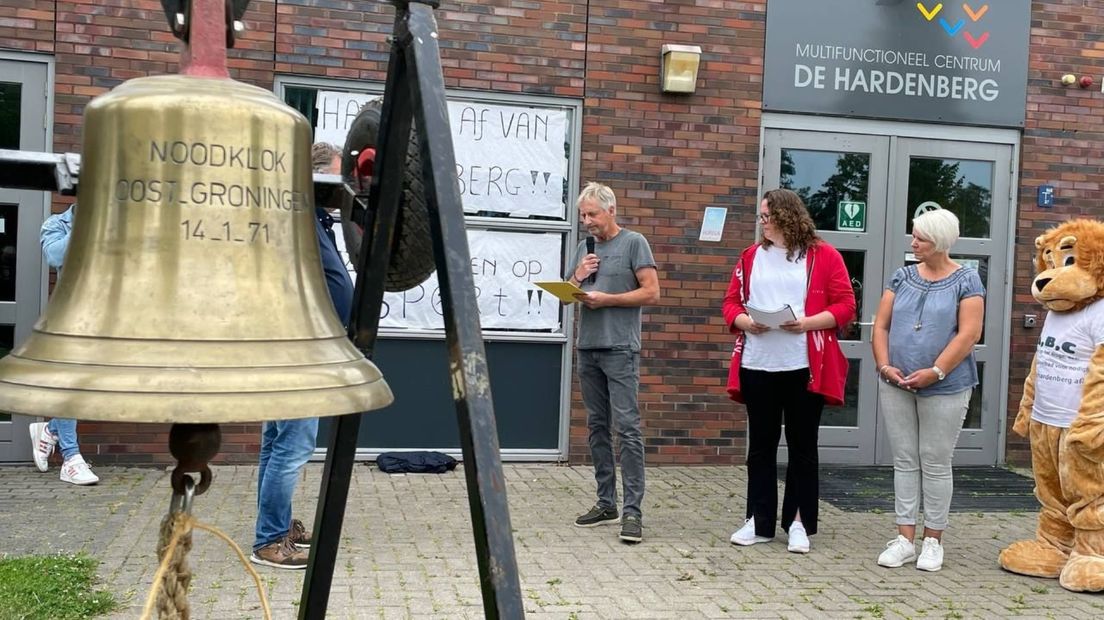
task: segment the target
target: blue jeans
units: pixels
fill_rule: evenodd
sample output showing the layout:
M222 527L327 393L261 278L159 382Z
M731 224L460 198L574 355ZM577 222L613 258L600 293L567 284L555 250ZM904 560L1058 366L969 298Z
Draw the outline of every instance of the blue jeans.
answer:
M611 427L615 427L619 440L619 454L622 473L623 499L623 514L640 517L645 488L644 451L638 405L639 365L639 353L628 350L594 350L578 349L578 373L583 401L588 413L587 421L589 432L588 440L595 472L597 487L598 505L602 507L616 507L616 479Z
M255 529L254 551L286 536L291 526L292 514L292 499L301 469L315 451L318 427L318 418L268 421L263 424L258 475L258 514Z
M64 461L72 457L80 454L77 435L77 421L73 419L52 418L47 425L47 430L52 434L58 436L58 448Z

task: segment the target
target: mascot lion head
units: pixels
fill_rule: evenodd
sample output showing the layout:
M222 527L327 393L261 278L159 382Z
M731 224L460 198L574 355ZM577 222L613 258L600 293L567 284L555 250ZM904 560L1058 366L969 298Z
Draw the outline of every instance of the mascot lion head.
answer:
M1067 222L1049 230L1035 240L1037 274L1033 282L1031 291L1034 298L1050 311L1063 312L1081 309L1104 296L1104 222L1080 219Z

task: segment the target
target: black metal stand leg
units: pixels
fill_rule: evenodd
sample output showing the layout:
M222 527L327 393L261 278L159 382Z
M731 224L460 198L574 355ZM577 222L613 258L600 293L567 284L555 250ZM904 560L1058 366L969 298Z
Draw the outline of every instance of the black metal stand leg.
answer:
M351 478L360 423L360 413L337 416L332 424L314 524L312 545L299 608L299 619L325 619L329 596Z
M450 357L449 379L456 404L485 614L487 618L524 618L524 613L487 368L455 166L433 9L438 6L437 0L392 0L397 10L381 122L377 166L369 199L369 222L356 266L358 275L350 333L358 347L370 358L376 340L384 287L404 178L407 147L413 116L417 115L427 202ZM300 607L300 619L325 618L359 427L359 414L338 417L330 440L315 524L315 535Z
M408 4L409 37L406 43L407 63L415 69L410 83L420 133L426 191L450 357L450 377L459 423L465 470L486 618L523 618L524 614L485 353L483 343L459 189L456 178L454 153L447 113L447 104L437 41L437 29L432 7L415 1Z

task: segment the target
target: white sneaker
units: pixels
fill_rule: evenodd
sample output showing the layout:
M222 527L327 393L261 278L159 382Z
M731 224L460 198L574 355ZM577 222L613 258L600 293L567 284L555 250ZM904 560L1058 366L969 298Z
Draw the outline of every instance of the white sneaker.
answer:
M795 553L809 553L810 549L810 542L803 524L799 521L793 521L788 531L788 551Z
M730 543L745 546L771 541L771 538L755 535L754 517L746 520L744 526L732 534L730 538Z
M900 567L909 562L916 560L915 545L903 536L899 534L895 539L887 543L886 548L879 556L877 562L879 566L894 568Z
M48 459L53 452L57 442L57 438L48 429L48 423L33 423L29 425L29 430L32 446L33 457L35 465L40 472L46 472L48 469Z
M921 553L916 563L917 569L934 572L941 570L944 554L941 542L937 539L930 537L923 538L923 545Z
M65 461L62 467L60 477L61 481L71 483L77 485L90 485L98 483L99 479L92 471L81 455L78 454Z

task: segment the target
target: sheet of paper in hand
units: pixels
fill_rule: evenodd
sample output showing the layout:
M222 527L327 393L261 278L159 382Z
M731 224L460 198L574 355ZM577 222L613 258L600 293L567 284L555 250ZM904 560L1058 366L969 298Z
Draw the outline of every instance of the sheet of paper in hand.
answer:
M745 305L745 308L750 316L755 322L772 328L779 328L783 323L796 320L796 316L790 305L786 304L781 308L774 310L763 310L750 305Z
M575 303L579 301L575 296L587 294L582 289L569 282L563 281L548 281L544 282L534 282L532 283L548 291L565 303Z

